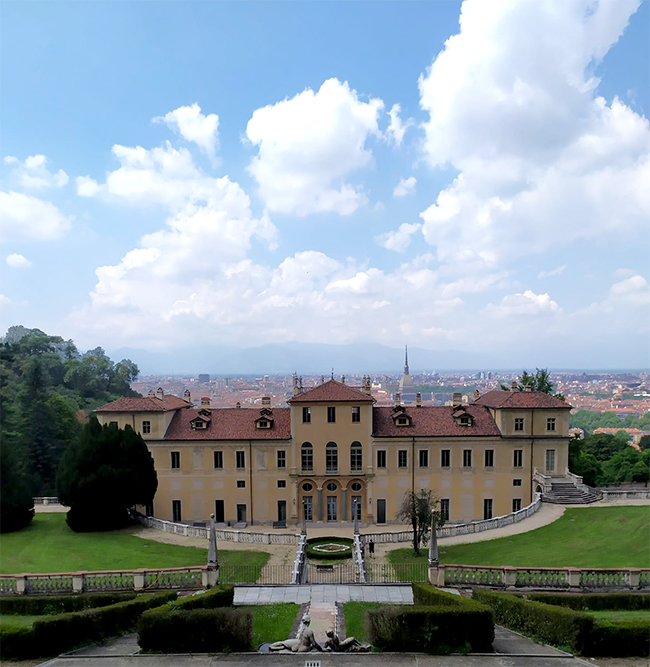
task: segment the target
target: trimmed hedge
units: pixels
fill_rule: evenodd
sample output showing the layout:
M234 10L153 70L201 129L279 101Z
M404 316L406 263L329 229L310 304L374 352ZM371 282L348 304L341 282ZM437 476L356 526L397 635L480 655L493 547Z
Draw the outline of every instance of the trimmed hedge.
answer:
M592 639L592 643L583 654L589 656L609 656L613 657L634 656L650 656L650 621L598 621L596 624Z
M253 618L250 610L233 608L195 609L179 609L177 605L170 605L163 608L152 610L142 614L137 624L138 642L142 650L167 653L226 652L251 650Z
M530 600L558 606L566 607L576 610L589 610L593 611L610 610L650 610L650 594L642 593L593 593L589 594L532 593L525 596Z
M496 622L547 643L569 647L580 654L590 645L595 619L591 616L565 608L528 600L516 595L479 589L473 589L473 596L477 601L487 604L494 610Z
M91 594L31 597L26 595L7 598L0 598L0 613L6 615L36 615L55 614L80 611L87 609L96 608L130 600L136 597L136 592L126 592L124 593L105 593Z
M311 538L307 540L307 547L306 554L308 558L320 560L340 560L352 558L353 540L349 538L333 537L329 538L318 537L316 538ZM340 544L349 548L344 552L320 552L313 549L313 545L323 544L327 544L332 543Z
M45 617L35 621L32 628L0 629L0 640L2 644L3 658L29 658L55 655L84 644L98 642L123 633L134 627L139 616L145 611L159 606L176 598L176 591L142 595L131 600L97 608Z
M454 606L452 607L464 606L474 608L478 603L458 595L443 591L430 585L413 582L412 586L414 605L437 606ZM484 608L482 604L480 608Z
M224 607L232 607L234 600L234 586L230 585L222 585L203 593L184 597L179 599L170 606L185 610L196 609L210 609Z
M367 610L368 638L372 645L385 651L403 652L420 651L437 654L446 654L454 652L491 652L494 635L493 615L490 609L481 604L456 606L385 607Z

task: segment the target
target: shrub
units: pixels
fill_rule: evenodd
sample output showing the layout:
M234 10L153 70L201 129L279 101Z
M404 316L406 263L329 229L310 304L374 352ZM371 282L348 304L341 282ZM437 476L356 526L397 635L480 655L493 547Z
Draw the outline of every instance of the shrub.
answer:
M368 637L373 646L389 651L403 652L416 650L439 654L446 654L452 652L491 652L494 638L494 626L491 610L483 605L470 603L469 605L425 606L407 608L401 607L385 607L367 610Z
M40 596L36 597L26 596L20 596L9 598L0 598L0 613L7 615L36 615L55 614L78 611L105 606L133 599L137 596L135 592L127 592L123 593L110 593L54 596Z
M474 589L473 594L474 599L489 605L494 611L496 622L547 643L569 647L581 654L590 643L595 619L589 615L564 608L527 600L517 595Z
M199 594L185 597L178 600L174 603L175 607L185 610L196 609L210 609L222 607L232 607L234 599L234 586L228 585L224 585L212 589L206 592Z
M591 644L585 650L584 655L591 656L605 656L612 657L635 656L650 656L650 621L646 620L628 621L598 621L595 626Z
M350 558L352 554L352 550L353 540L346 538L336 537L326 538L312 538L307 540L307 558L323 560L337 560ZM338 544L347 547L345 551L339 552L327 552L314 550L314 546L326 544Z
M171 605L164 608L152 610L142 614L137 624L139 646L144 650L168 653L211 652L250 651L252 642L252 613L248 610L232 608L197 609L178 609Z
M438 606L466 606L473 607L478 606L476 602L451 593L445 592L426 584L417 583L413 583L412 586L414 602L415 605Z
M2 642L3 658L26 658L53 655L72 649L79 645L101 641L129 630L134 627L138 618L144 611L161 605L176 598L176 592L163 592L161 593L141 595L135 599L110 605L103 607L45 617L36 621L32 627L24 632L1 630L0 638Z
M570 608L576 610L589 610L593 611L608 610L643 610L650 609L650 594L624 593L565 594L559 593L534 593L526 596L530 600Z

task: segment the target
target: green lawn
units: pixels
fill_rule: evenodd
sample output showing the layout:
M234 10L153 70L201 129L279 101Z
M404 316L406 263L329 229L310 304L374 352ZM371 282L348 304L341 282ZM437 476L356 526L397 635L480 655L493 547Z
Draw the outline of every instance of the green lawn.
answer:
M365 612L370 609L375 609L386 605L382 603L351 601L344 603L344 614L346 626L346 636L349 637L353 636L358 640L362 642L368 642L365 624Z
M169 567L178 567L207 564L207 549L173 545L147 540L128 534L128 530L91 533L74 533L65 522L65 513L38 513L26 529L11 533L3 534L0 564L0 574L110 570ZM269 554L263 552L229 551L219 548L219 556L221 565L252 565L260 567L268 560Z
M588 611L584 612L593 616L599 620L613 621L624 620L643 620L650 621L650 610L608 610L604 611Z
M41 616L15 615L0 615L0 628L12 629L26 627L31 627L35 620L42 618Z
M567 509L563 516L553 523L530 532L488 541L451 546L440 545L439 556L441 563L500 566L545 567L650 567L650 508L643 506L629 507L604 507L581 509ZM420 558L415 558L411 549L398 549L389 553L390 561L396 563L422 562L427 556L427 549L423 548Z
M290 603L280 603L278 604L245 606L241 608L250 610L253 614L253 635L252 639L253 647L256 648L264 642L271 642L280 641L289 638L292 627L300 608L300 604Z

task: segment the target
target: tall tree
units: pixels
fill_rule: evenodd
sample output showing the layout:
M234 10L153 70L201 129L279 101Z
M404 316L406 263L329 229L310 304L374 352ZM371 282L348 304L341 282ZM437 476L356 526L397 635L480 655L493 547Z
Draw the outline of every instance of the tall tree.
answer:
M34 515L34 509L33 496L30 482L18 449L7 446L7 443L3 442L0 448L0 532L4 533L22 529L30 523Z
M561 400L565 400L564 394L558 393L554 393L555 386L551 380L549 369L541 369L537 368L535 373L530 373L524 369L514 389L515 391L536 391L546 393L555 397ZM504 385L500 385L502 390L511 390Z
M426 542L431 525L432 513L436 515L436 525L439 527L444 524L444 519L437 510L438 504L438 500L431 489L422 489L418 492L412 491L407 491L404 495L401 506L397 513L397 518L403 521L410 523L413 529L413 548L416 555L420 555L420 545Z
M153 460L142 437L128 425L123 430L114 425L101 425L94 416L83 429L80 439L66 448L59 466L58 481L58 497L62 503L70 506L67 518L68 525L75 531L88 531L109 530L129 524L128 509L137 504L146 505L153 501L158 482Z

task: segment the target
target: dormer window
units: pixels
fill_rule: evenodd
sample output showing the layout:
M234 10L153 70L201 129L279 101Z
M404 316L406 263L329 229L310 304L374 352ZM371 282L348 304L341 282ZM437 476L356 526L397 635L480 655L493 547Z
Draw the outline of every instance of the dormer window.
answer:
M198 415L204 417L208 417L208 419L211 415L211 411L204 408L199 410Z
M470 426L472 425L472 421L470 416L468 415L464 415L459 417L457 421L458 425L463 426Z
M256 428L261 429L266 429L270 428L270 421L265 419L259 419L256 424Z
M205 430L209 424L211 420L208 416L202 415L201 412L207 412L205 411L200 411L199 415L189 422L192 430ZM210 414L208 411L208 415Z
M398 426L409 426L411 422L410 416L406 415L399 415L395 420L395 425Z

